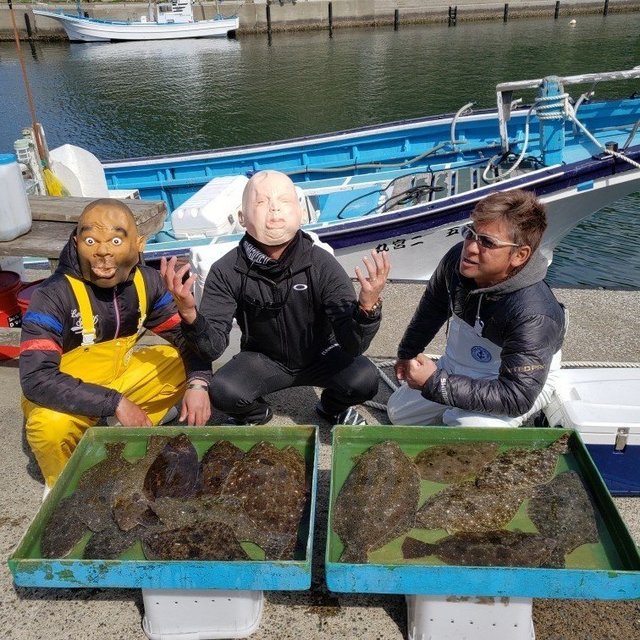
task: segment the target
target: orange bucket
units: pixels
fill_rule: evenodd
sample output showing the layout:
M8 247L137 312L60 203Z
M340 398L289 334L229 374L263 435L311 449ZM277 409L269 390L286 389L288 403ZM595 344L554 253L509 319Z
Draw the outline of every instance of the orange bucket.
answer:
M18 304L17 295L22 286L22 283L19 274L11 271L0 271L0 327L20 327L22 323L22 316L20 308Z

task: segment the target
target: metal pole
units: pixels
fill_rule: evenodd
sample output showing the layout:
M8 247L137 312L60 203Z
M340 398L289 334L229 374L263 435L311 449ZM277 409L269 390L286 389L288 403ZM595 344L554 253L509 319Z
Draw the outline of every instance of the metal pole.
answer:
M608 15L608 12L609 0L605 0L604 4L603 15L606 16Z
M396 30L397 32L399 25L399 9L395 9L394 14L394 30Z
M333 36L333 19L332 2L328 2L328 11L329 31L329 35L331 39Z
M29 41L30 40L32 39L32 31L29 17L28 13L25 13L24 16L26 29Z
M271 11L270 4L267 3L266 8L267 31L267 33L270 40L272 34L271 15Z
M558 19L559 15L560 5L560 0L556 0L555 6L554 19Z
M508 17L509 5L508 3L505 3L504 8L503 17L503 21L506 22L508 21Z

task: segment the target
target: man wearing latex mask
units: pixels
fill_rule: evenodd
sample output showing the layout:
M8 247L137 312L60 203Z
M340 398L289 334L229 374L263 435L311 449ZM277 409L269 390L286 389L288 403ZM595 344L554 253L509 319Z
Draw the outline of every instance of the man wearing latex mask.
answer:
M381 294L389 273L387 253L374 253L364 259L367 275L355 268L361 291L357 296L350 278L331 254L313 243L312 238L300 229L302 213L294 185L287 175L274 171L261 171L252 177L244 190L239 221L247 231L238 246L213 264L206 279L201 303L198 309L192 291L196 274L183 281L189 265L176 270L176 260L164 261L161 268L168 289L173 293L181 316L184 335L201 357L214 361L222 355L228 343L234 316L241 330L241 352L214 374L210 390L211 403L229 416L231 424L264 424L272 418L272 412L263 395L289 387L313 385L324 389L315 410L332 424L364 424L364 419L353 406L372 398L377 391L378 377L376 367L362 355L379 328L381 317Z
M138 264L145 239L138 235L135 220L129 208L118 200L104 198L90 203L82 213L76 229L62 251L57 271L37 288L23 320L19 366L23 393L22 406L26 421L26 436L44 477L47 489L53 485L86 429L111 415L123 426L150 426L158 424L184 393L180 418L191 424L204 424L210 416L210 404L206 391L210 378L211 367L190 350L182 334L176 307L157 270ZM174 344L137 348L136 343L146 328Z

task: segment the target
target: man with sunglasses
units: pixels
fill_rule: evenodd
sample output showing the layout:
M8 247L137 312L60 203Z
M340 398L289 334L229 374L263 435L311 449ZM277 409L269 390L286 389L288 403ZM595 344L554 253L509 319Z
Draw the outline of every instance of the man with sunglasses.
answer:
M198 354L213 361L220 357L227 346L234 316L241 330L241 352L214 374L209 392L212 404L228 415L231 424L264 424L272 418L272 410L262 396L275 391L296 386L316 385L325 388L315 410L332 424L364 424L364 419L353 406L372 398L378 390L378 376L376 367L362 355L377 332L381 318L381 294L390 269L387 254L374 253L364 259L367 275L359 268L354 269L361 288L358 297L349 277L331 253L321 248L301 229L302 211L294 185L287 175L274 171L260 171L250 179L244 191L239 219L246 232L238 247L213 264L206 279L200 306L197 310L192 290L196 274L181 282L187 274L188 264L176 271L176 260L163 260L161 271L179 309L184 334Z
M429 281L415 313L400 343L395 369L398 379L405 382L390 397L387 407L390 420L395 424L483 426L519 426L542 409L549 401L560 365L560 351L566 328L564 310L544 281L548 263L538 248L547 224L544 208L531 192L515 190L491 194L479 202L471 213L471 223L461 228L462 241L445 255ZM445 323L448 323L445 353L435 364L423 355L423 350Z

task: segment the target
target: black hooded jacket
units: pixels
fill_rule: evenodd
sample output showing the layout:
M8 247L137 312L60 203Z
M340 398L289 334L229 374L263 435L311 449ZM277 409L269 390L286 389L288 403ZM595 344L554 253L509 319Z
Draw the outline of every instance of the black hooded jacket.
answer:
M78 328L79 311L77 303L66 274L83 280L73 235L61 253L59 265L55 272L34 291L29 308L23 319L19 365L21 386L25 397L36 404L62 412L76 415L101 416L114 415L122 395L118 392L96 384L85 383L80 379L60 371L61 355L79 347L83 338ZM158 271L150 267L139 265L145 284L147 299L147 308L144 326L176 346L183 359L188 378L198 377L207 380L211 374L210 363L202 360L190 349L182 334L179 315L172 297L167 291ZM136 334L139 317L139 305L132 272L127 280L113 288L100 288L85 281L94 314L97 343Z
M473 280L464 277L458 272L463 243L459 243L444 256L428 283L418 307L399 345L397 358L410 359L422 352L453 312L470 326L474 326L477 313L484 324L482 336L501 348L501 365L498 378L492 379L474 379L468 376L451 374L439 369L427 381L422 391L423 396L432 401L466 410L499 415L518 416L528 412L544 386L554 354L560 350L566 330L564 309L544 281L547 269L546 261L539 251L535 252L526 264L513 276L491 287L477 289Z
M185 335L202 356L214 361L221 356L227 345L234 316L242 331L241 350L259 352L293 370L300 370L313 363L322 350L336 342L354 357L365 351L379 328L380 318L370 319L360 309L353 285L348 275L332 255L314 244L308 235L300 231L275 265L265 265L249 258L245 249L246 235L238 246L213 264L206 279L202 300L193 325L182 324Z

